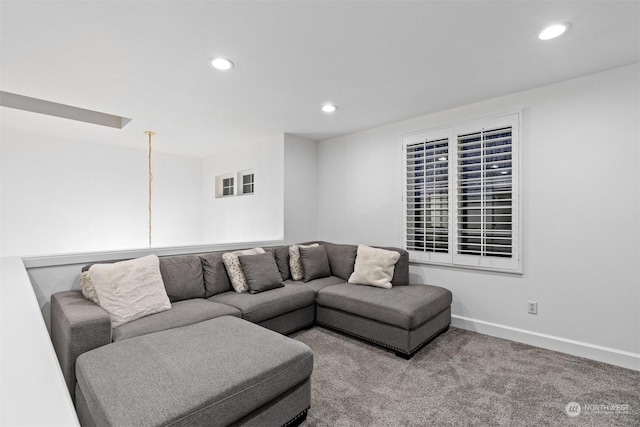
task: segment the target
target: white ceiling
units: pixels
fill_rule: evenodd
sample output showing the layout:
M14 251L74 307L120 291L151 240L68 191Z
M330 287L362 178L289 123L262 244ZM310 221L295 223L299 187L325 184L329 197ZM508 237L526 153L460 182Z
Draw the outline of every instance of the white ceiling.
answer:
M69 139L146 148L146 129L156 130L155 142L161 151L199 156L209 155L232 145L258 142L284 132L319 140L634 63L640 62L640 1L144 1L1 1L1 90L133 119L121 130L0 107L3 128L23 130ZM543 26L554 21L569 21L574 26L569 33L554 41L540 42L536 36ZM210 57L222 55L234 60L236 67L230 72L215 71L207 65ZM336 103L340 109L330 116L319 110L324 102Z

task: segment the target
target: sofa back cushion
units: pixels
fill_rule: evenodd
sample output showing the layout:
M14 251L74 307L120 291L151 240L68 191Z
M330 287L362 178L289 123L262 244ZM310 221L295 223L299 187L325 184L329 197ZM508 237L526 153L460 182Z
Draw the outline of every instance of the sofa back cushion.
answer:
M327 242L319 242L325 247L329 261L332 275L336 276L348 281L350 276L354 271L355 260L357 253L357 245L345 244L339 244ZM407 251L401 248L393 247L372 246L382 249L397 251L401 256L395 266L392 282L394 286L399 285L409 285L409 255Z
M374 246L378 248L395 251L399 253L400 257L395 266L394 271L393 277L391 282L393 286L402 285L409 285L409 255L407 251L401 248L391 247L384 247Z
M355 260L357 252L357 245L343 244L337 244L326 242L321 242L325 249L329 262L331 273L334 276L340 277L341 279L348 280L354 270Z
M160 270L167 294L171 302L175 302L190 299L205 297L205 292L202 263L199 257L194 255L177 255L175 256L167 256L159 258Z
M265 251L273 253L279 271L283 281L288 280L291 278L289 263L289 247L285 245L281 245L283 246L265 247Z
M233 291L233 288L222 259L224 252L212 252L204 254L200 254L200 258L202 262L203 269L205 290L207 298L224 292Z
M183 300L205 297L205 287L202 263L199 257L195 255L176 255L159 257L159 267L168 297L172 303ZM89 264L82 267L82 272L87 272L93 264Z

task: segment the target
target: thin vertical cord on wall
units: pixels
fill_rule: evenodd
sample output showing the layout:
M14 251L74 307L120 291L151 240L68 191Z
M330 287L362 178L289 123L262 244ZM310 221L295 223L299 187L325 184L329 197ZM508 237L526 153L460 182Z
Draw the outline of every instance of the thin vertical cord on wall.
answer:
M152 136L156 133L152 131L144 131L148 136L148 239L149 249L152 245L152 183L153 179L152 168Z

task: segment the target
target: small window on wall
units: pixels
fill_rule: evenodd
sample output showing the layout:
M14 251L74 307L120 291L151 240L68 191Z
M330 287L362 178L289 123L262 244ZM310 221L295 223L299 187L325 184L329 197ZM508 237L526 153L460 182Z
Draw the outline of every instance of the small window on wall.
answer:
M215 178L215 198L230 197L236 195L235 188L235 178L234 174L226 174L224 175L220 175Z
M254 184L255 178L253 170L243 171L238 173L239 190L237 194L242 195L253 194L255 189Z
M223 181L223 185L222 189L223 191L222 195L225 196L233 196L234 194L234 178L230 177L231 178L224 178Z

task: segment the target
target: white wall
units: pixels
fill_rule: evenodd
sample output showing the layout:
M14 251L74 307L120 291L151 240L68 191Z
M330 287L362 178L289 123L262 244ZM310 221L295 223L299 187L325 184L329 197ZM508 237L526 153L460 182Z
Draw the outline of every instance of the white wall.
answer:
M38 135L2 129L1 160L1 185L2 195L1 218L1 252L3 256L65 253L148 247L147 152L102 144L61 140ZM202 212L200 207L201 163L200 159L154 153L153 216L153 246L201 243Z
M37 305L34 290L31 286L22 261L19 257L0 258L0 334L2 338L0 348L0 358L2 362L0 373L0 426L80 426L51 341ZM33 405L37 401L37 410Z
M325 240L402 246L402 168L401 135L463 121L523 109L522 152L522 211L524 274L520 276L413 264L411 271L413 281L444 286L454 292L453 311L458 325L535 343L544 342L557 349L574 344L583 350L567 350L587 355L592 351L633 360L640 370L640 271L640 191L639 68L637 64L609 71L320 142L318 149L318 237ZM527 313L527 300L537 300L539 313L536 317Z
M212 243L244 242L262 240L283 240L284 232L283 206L284 202L283 180L284 148L283 135L279 134L268 140L227 149L203 160L202 187L203 213L203 231L205 242ZM254 169L255 194L221 198L215 198L215 176L243 171L249 169Z
M317 142L291 135L285 133L284 139L284 238L286 243L297 243L317 239Z
M152 243L153 247L166 247L203 244L210 243L206 241L203 232L202 169L202 159L198 158L156 153L153 162L153 188Z

